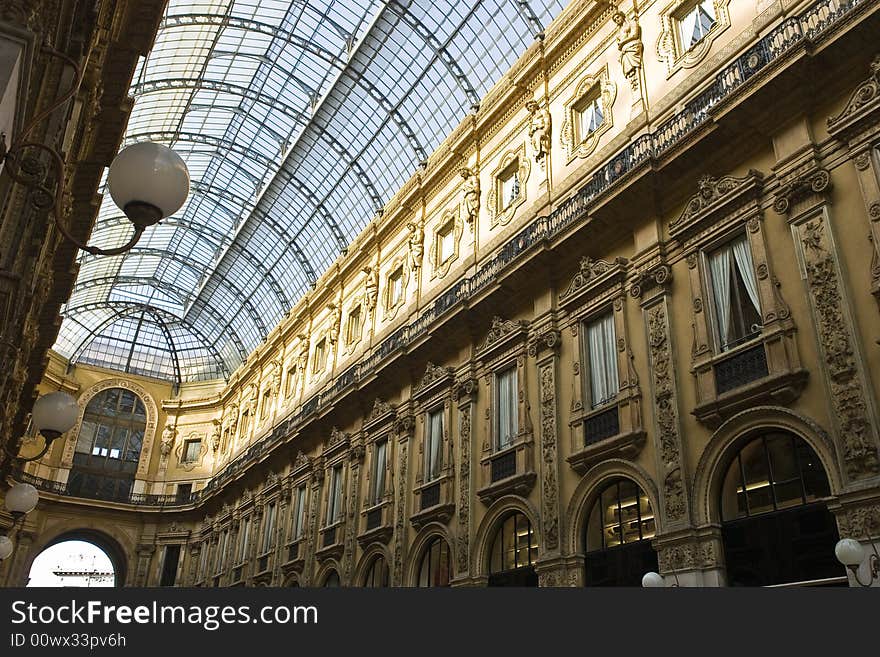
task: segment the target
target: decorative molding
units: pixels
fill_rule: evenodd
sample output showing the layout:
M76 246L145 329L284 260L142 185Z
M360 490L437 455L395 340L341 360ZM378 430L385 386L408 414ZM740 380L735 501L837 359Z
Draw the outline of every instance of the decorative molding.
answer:
M585 256L580 259L579 270L565 289L559 296L560 305L566 307L580 301L587 296L591 296L612 285L621 282L626 273L629 262L626 258L619 257L610 262L599 259L595 259Z
M609 77L608 66L604 67L595 73L587 75L580 79L576 86L573 94L564 105L564 119L560 132L560 140L565 149L567 163L571 163L575 158L586 158L595 151L602 135L613 127L613 106L617 93L616 83ZM603 113L603 121L595 130L582 139L577 130L578 116L577 104L598 87Z
M458 533L456 541L457 549L458 570L461 575L469 572L469 564L471 521L470 507L471 489L470 482L472 430L472 395L467 395L459 402L459 466L458 471L459 483L458 526Z
M713 0L716 22L705 36L691 48L685 49L681 42L679 30L679 15L684 7L694 4L693 0L674 0L663 9L660 14L661 29L656 46L656 51L660 60L666 64L667 78L671 77L674 73L683 68L692 68L701 62L710 51L713 41L731 25L729 10L730 0Z
M869 66L870 74L851 95L842 111L836 116L827 119L828 132L833 136L841 135L845 137L858 130L858 124L862 122L872 114L880 110L880 54L877 54Z
M790 210L792 205L811 194L819 194L829 192L832 185L830 174L825 168L815 168L805 173L800 172L790 180L784 183L776 192L773 207L778 214L785 214Z
M454 262L459 258L461 237L463 232L463 225L458 213L447 209L442 215L433 230L432 243L430 249L432 265L432 279L445 277ZM441 241L440 232L451 224L453 251L445 260L441 261Z
M552 354L540 362L538 368L540 398L542 475L541 494L541 518L543 547L544 551L556 551L559 547L560 522L559 511L559 483L557 473L558 464L556 368L558 360L553 352Z
M718 178L708 175L700 176L697 185L699 191L688 200L682 213L669 227L670 236L676 239L686 239L701 228L707 222L722 213L729 215L748 202L759 199L763 188L764 176L760 171L750 169L744 177L724 176Z
M506 320L501 317L496 315L493 319L485 340L477 349L478 353L483 354L503 344L515 337L524 338L528 329L529 322L525 320Z
M508 224L514 216L516 211L527 200L527 183L531 170L531 162L526 153L525 143L514 150L506 152L501 158L498 166L492 174L492 187L487 198L487 206L490 216L490 229ZM500 177L515 161L517 165L517 173L519 184L519 195L505 206L501 200L501 193L500 189L501 183Z
M630 295L635 298L640 298L649 290L655 287L663 289L670 285L672 278L672 271L670 266L664 263L659 264L638 272L635 276L630 287Z
M875 476L880 470L877 449L878 444L876 426L873 422L867 399L868 390L854 346L855 338L852 334L852 324L843 318L848 317L845 307L842 278L833 254L834 250L828 230L825 214L807 219L792 228L799 244L805 270L808 293L813 308L820 351L828 372L827 381L829 396L838 427L845 467L848 477L852 480Z

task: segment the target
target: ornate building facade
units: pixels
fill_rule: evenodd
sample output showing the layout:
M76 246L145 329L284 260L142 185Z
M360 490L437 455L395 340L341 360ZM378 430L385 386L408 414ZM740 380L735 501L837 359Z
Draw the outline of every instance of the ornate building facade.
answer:
M39 487L42 501L18 531L19 550L0 566L6 584L22 584L37 553L62 537L84 536L106 548L127 585L469 586L492 585L637 585L649 570L683 586L846 583L847 573L833 558L838 537L880 543L880 313L880 4L874 0L646 2L637 8L576 0L559 16L248 358L226 381L172 384L50 357L39 389L74 391L81 407L80 422L42 459L10 475ZM31 454L40 438L24 438L22 453Z

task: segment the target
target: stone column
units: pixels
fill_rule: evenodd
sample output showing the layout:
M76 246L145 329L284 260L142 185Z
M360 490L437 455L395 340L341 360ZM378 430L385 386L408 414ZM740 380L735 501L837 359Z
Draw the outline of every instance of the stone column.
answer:
M404 564L408 541L407 511L410 487L408 473L408 450L415 426L415 419L411 416L405 416L397 419L394 425L394 430L397 435L398 454L396 471L398 477L395 488L396 492L394 530L394 544L391 568L391 586L404 586Z
M357 546L357 533L360 522L360 515L357 511L360 507L360 488L361 468L365 455L365 449L359 437L352 444L349 452L350 468L350 493L348 497L348 504L342 573L340 573L341 581L344 585L353 586L352 577Z
M154 583L150 581L151 567L153 556L155 552L155 545L151 544L139 544L136 549L136 565L134 574L129 576L131 582L134 586L139 587L149 586Z
M300 586L311 586L314 579L315 552L318 544L318 531L322 492L322 485L324 477L324 466L322 458L315 458L312 464L310 507L308 523L306 528L305 543L304 565L300 581Z
M458 531L454 548L456 567L456 578L465 583L469 581L471 566L470 561L471 539L473 529L471 516L472 482L471 474L473 449L473 415L478 385L476 380L468 376L456 381L454 395L457 400L458 416L458 477L457 490L458 494L457 515Z

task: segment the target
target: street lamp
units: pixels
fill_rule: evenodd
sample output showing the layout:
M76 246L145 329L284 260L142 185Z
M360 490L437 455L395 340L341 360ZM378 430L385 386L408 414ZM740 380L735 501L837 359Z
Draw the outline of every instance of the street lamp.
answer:
M854 578L859 585L863 587L870 587L874 581L880 577L880 555L872 542L873 553L869 555L868 570L871 579L866 583L862 581L859 575L859 568L864 559L865 553L865 549L859 541L851 538L844 538L839 540L835 547L835 555L838 560L852 572Z
M658 573L653 571L649 571L642 577L642 588L661 588L666 586L664 578ZM677 577L677 573L673 570L672 574L676 582L670 585L672 587L679 587L679 582Z
M7 149L4 134L0 133L0 164L12 180L32 190L32 201L38 208L50 210L57 228L66 239L82 250L94 255L118 255L131 249L139 240L145 229L176 212L185 202L189 192L189 174L183 159L168 147L150 142L135 143L121 151L111 164L108 179L111 197L133 225L134 233L127 243L116 248L102 249L82 243L70 233L60 217L66 180L64 159L55 148L37 141L28 141L28 137L41 122L76 95L82 82L83 72L75 60L49 46L43 46L43 52L62 60L74 69L74 81L71 87L48 107L32 119ZM47 155L50 166L44 164Z
M39 499L39 494L35 487L26 483L16 483L6 493L4 504L7 511L13 516L13 522L10 530L14 530L16 525L24 516L35 508ZM14 544L7 534L1 534L0 539L0 562L12 556Z
M18 460L24 462L37 460L43 457L49 450L53 441L76 425L79 415L79 408L74 398L69 394L60 391L47 394L41 397L35 402L32 412L32 422L35 428L44 438L44 448L35 456L27 458L16 456Z

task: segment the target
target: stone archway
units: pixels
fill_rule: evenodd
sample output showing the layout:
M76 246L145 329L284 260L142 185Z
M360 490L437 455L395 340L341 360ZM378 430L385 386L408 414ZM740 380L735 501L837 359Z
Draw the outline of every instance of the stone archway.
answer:
M30 574L35 560L48 549L60 544L72 541L81 541L92 544L106 554L113 567L115 587L125 587L128 574L128 558L123 547L116 539L103 531L87 528L82 528L64 531L32 552L32 557L27 565L27 570Z

